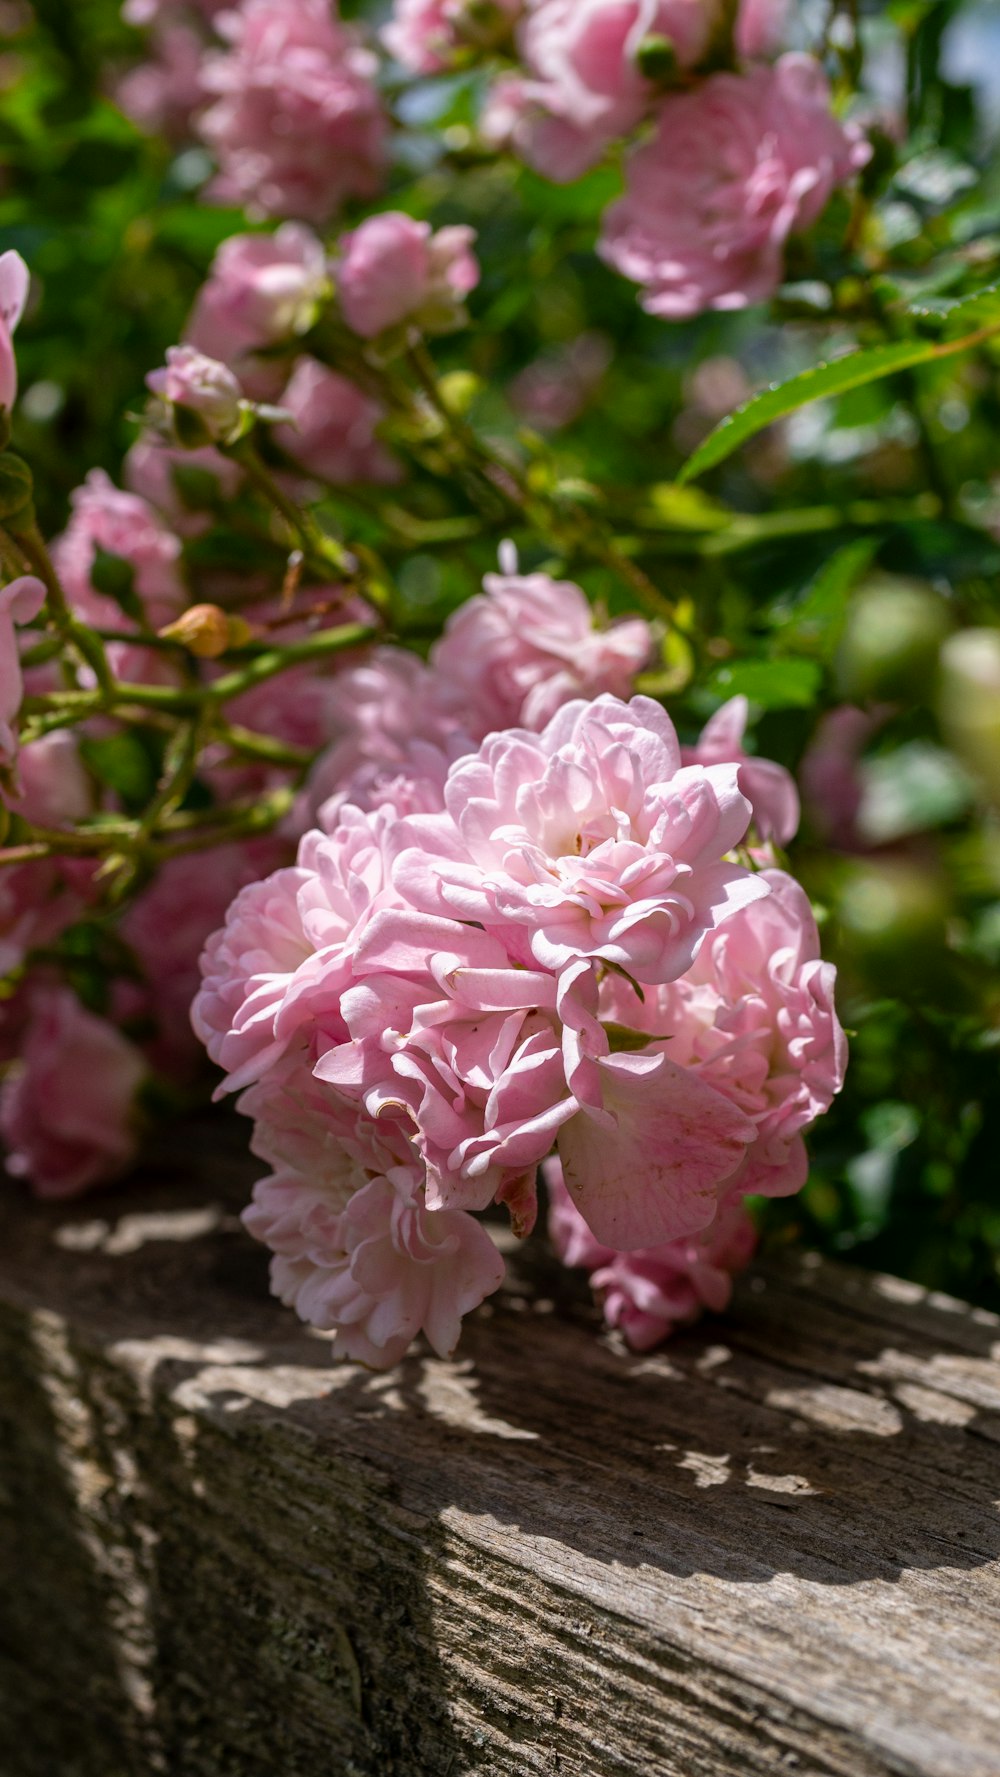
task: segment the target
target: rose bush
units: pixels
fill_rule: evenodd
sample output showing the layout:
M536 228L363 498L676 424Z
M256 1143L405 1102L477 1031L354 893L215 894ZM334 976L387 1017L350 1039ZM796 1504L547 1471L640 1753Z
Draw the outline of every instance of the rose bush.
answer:
M351 1359L386 1366L420 1333L443 1356L503 1271L490 1220L548 1228L559 1256L587 1270L608 1324L640 1349L727 1298L759 1235L792 1229L996 1304L995 1094L997 519L992 457L1000 278L985 189L992 111L949 89L950 30L867 6L819 14L757 0L399 0L387 10L318 0L95 0L82 23L19 22L0 122L21 145L0 205L12 246L0 256L0 961L0 1125L10 1178L62 1195L121 1178L158 1115L234 1094L263 1168L245 1223L271 1251L274 1291ZM74 185L80 140L115 191ZM64 130L58 96L70 62L81 71Z

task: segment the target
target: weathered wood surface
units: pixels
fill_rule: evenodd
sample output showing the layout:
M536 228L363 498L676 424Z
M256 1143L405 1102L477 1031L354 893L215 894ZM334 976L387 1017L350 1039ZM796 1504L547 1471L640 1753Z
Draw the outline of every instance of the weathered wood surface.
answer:
M796 1258L769 1263L746 1282L730 1315L641 1360L596 1340L584 1297L559 1306L516 1283L469 1323L457 1363L416 1356L387 1378L329 1366L327 1347L265 1297L264 1262L232 1214L247 1185L247 1162L216 1154L136 1190L42 1210L9 1196L0 1213L0 1564L0 1773L13 1777L460 1777L465 1771L690 1777L792 1773L797 1777L998 1777L1000 1750L1000 1323L902 1284Z

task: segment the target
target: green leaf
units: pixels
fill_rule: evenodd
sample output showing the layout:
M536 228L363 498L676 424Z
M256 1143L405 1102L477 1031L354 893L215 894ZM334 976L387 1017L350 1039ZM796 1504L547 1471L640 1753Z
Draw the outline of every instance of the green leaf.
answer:
M142 605L135 588L135 570L133 564L123 557L107 550L96 544L90 572L90 581L96 591L113 599L124 613L133 620L141 623L144 615Z
M529 169L524 169L520 175L519 186L525 206L534 216L557 223L595 221L621 191L622 179L620 172L612 166L602 166L567 184L552 183Z
M649 509L643 513L643 520L647 525L677 530L701 532L727 529L731 521L731 514L727 508L698 489L680 487L676 483L660 482L648 488Z
M974 329L1000 327L1000 286L988 286L974 295L957 302L948 309L944 330L946 339L953 340Z
M80 752L86 766L99 781L120 796L128 812L134 812L144 807L156 788L157 767L149 752L135 733L126 731L106 737L86 737L80 741Z
M713 673L708 688L722 699L741 694L764 709L809 708L815 703L822 679L822 669L816 661L804 659L784 659L772 661L748 661L722 666Z
M868 537L853 540L832 553L817 572L801 597L791 604L784 598L771 607L767 617L770 625L780 632L780 644L782 648L829 660L837 644L845 621L849 595L860 578L869 567L878 548L878 538Z
M762 390L720 422L683 466L677 478L682 485L720 463L748 439L777 420L814 401L832 397L933 358L940 349L927 340L909 340L851 353L827 363L821 363L783 383Z
M677 479L682 485L720 463L749 438L777 420L815 400L833 397L890 375L971 347L996 330L1000 333L1000 288L992 286L954 305L946 314L945 340L909 339L860 350L817 366L753 396L719 423L684 465Z

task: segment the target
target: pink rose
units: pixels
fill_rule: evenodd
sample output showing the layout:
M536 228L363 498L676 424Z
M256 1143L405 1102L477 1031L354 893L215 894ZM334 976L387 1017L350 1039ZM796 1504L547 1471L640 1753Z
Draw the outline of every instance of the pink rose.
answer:
M229 908L224 926L209 938L201 959L202 985L192 1008L192 1023L212 1059L228 1074L221 1091L239 1090L259 1079L280 1060L296 1033L311 1024L315 1043L341 1040L346 1030L338 1001L352 978L353 959L366 924L382 906L399 902L389 883L386 817L347 807L330 836L313 830L302 839L297 863L241 890Z
M349 197L371 197L382 183L387 125L373 81L377 59L360 44L354 31L341 22L329 0L243 0L241 7L219 14L215 28L231 45L227 51L207 57L202 74L204 89L217 100L199 121L202 134L219 159L220 171L211 189L222 202L245 203L258 214L294 217L324 223Z
M9 976L22 966L31 950L51 945L60 934L81 917L85 909L83 870L75 859L68 867L48 858L0 869L0 975Z
M783 44L788 24L789 0L739 0L734 36L737 55L744 60L763 60L778 54Z
M544 1169L550 1200L549 1233L556 1250L566 1266L587 1268L609 1327L620 1327L631 1348L644 1352L662 1341L678 1326L698 1319L703 1307L720 1313L730 1301L733 1277L749 1263L756 1245L756 1230L740 1199L733 1195L722 1204L713 1222L698 1235L638 1251L618 1252L597 1242L565 1187L560 1162L553 1158Z
M0 255L0 409L10 411L14 404L17 392L17 370L12 337L22 316L29 291L30 275L24 261L16 251L10 250Z
M39 825L52 828L76 823L93 813L94 796L91 781L81 761L76 735L66 729L59 729L27 744L19 754L18 765L21 793L10 805L24 818Z
M308 1323L338 1333L333 1351L379 1369L393 1365L421 1329L439 1356L450 1356L459 1337L461 1318L502 1282L504 1263L484 1227L460 1211L429 1211L422 1198L421 1169L403 1131L384 1120L377 1126L292 1065L286 1065L268 1082L243 1095L239 1108L256 1119L253 1149L276 1169L256 1186L244 1220L251 1233L272 1249L272 1289Z
M526 77L505 85L486 132L496 135L502 107L517 150L542 174L557 181L575 180L599 159L610 142L635 128L656 96L656 88L641 70L641 45L652 36L669 40L678 67L693 67L707 51L719 10L718 0L534 0L517 35Z
M479 267L470 249L475 231L465 227L448 227L433 234L429 225L397 212L385 212L367 219L358 229L342 238L338 285L341 309L349 327L362 338L371 338L409 319L426 331L441 332L463 323L462 300L479 281Z
M210 870L200 854L183 855L164 861L148 885L124 910L119 929L138 966L142 979L128 983L115 1006L116 1016L139 1017L155 1031L144 1047L156 1069L170 1077L185 1079L201 1052L191 1027L191 1004L200 983L198 957L240 890L282 859L282 843L267 839L219 846L212 853Z
M137 626L113 594L94 583L109 568L141 603L147 621L154 630L167 625L189 602L180 572L181 542L166 526L144 499L116 488L103 470L94 469L71 497L72 512L68 526L52 546L52 558L72 607L87 623L129 637ZM114 670L121 678L161 682L170 678L172 667L162 654L125 640L109 644L108 656ZM110 564L103 561L105 555L118 559Z
M692 1070L746 1113L756 1128L744 1165L731 1183L743 1193L790 1195L806 1181L807 1159L801 1133L827 1109L842 1085L846 1063L846 1040L834 1007L835 968L821 959L817 929L807 897L794 879L775 869L760 873L767 897L743 909L708 939L684 979L646 992L643 1004L625 982L608 980L601 989L601 1016L656 1036L669 1033L669 1054L682 1068Z
M801 762L799 775L804 799L808 824L825 843L846 851L865 850L858 823L863 800L864 786L861 767L864 752L888 714L886 705L867 711L851 705L842 705L822 716Z
M365 809L386 805L400 813L435 812L444 807L444 784L451 761L472 749L474 743L449 705L448 685L413 653L389 645L373 649L364 660L339 669L329 683L329 710L333 732L330 744L313 765L296 819L301 827L315 823L331 828L344 801Z
M203 352L239 369L242 379L246 357L262 349L289 342L309 330L330 290L326 253L321 240L308 228L298 223L284 223L274 234L232 235L217 250L208 278L199 292L185 334L189 342Z
M610 1318L645 1345L704 1301L721 1303L752 1236L737 1206L742 1193L793 1191L804 1179L803 1131L829 1103L843 1076L844 1044L807 899L781 872L753 873L727 861L750 821L750 802L740 789L742 725L728 718L713 743L740 757L684 766L674 729L657 703L604 696L564 706L540 733L505 728L450 765L434 812L401 813L390 797L369 814L341 800L329 810L330 831L306 833L295 866L243 890L205 951L193 1023L256 1126L254 1147L275 1169L258 1189L248 1224L274 1251L273 1287L307 1319L338 1332L338 1348L367 1362L392 1362L421 1325L438 1350L450 1349L463 1311L494 1285L497 1263L471 1216L494 1202L507 1206L515 1234L530 1232L536 1211L536 1168L556 1149L578 1222L573 1244L593 1269ZM358 667L354 740L413 748L415 714L404 698L397 743L386 718L398 651L374 658L367 703ZM414 701L437 672L412 663Z
M37 991L20 1059L0 1087L0 1131L7 1148L6 1169L11 1176L29 1179L39 1197L69 1197L118 1175L132 1163L137 1152L136 1095L147 1070L140 1054L110 1023L84 1009L69 989L52 987Z
M17 751L17 738L13 725L21 706L23 695L23 685L19 649L15 625L28 623L38 616L45 602L46 592L44 584L34 576L21 576L0 589L0 766L13 766Z
M156 30L151 41L149 58L128 71L117 83L114 94L118 104L140 129L149 134L161 133L182 141L190 132L193 114L205 98L201 83L201 71L205 48L202 36L183 21L163 21Z
M275 428L276 441L311 475L337 486L358 483L392 484L400 478L399 465L377 436L377 427L384 415L381 407L354 384L310 357L301 357L279 403L292 417L292 422Z
M143 433L128 450L123 465L123 475L128 491L152 506L178 537L193 536L208 528L213 508L234 497L243 476L237 464L210 446L188 450L170 445L152 433Z
M238 380L226 365L205 355L189 344L167 348L166 367L147 374L146 383L150 390L173 408L182 410L182 414L175 415L175 426L182 434L190 431L192 422L197 429L193 441L199 444L229 442L240 429L243 411L242 391Z
M772 840L785 847L798 830L800 814L798 794L791 774L775 762L746 754L742 746L749 706L746 697L738 696L731 699L711 717L694 747L681 749L684 764L738 764L740 789L751 804L757 836L764 842Z
M114 555L133 568L135 592L142 601L150 624L158 628L174 617L187 599L179 571L180 544L143 498L116 488L104 471L95 468L71 497L72 513L68 526L52 547L53 558L70 601L87 620L102 627L127 629L130 623L113 597L94 588L91 577L98 554Z
M747 871L723 860L745 833L751 811L732 765L682 767L674 727L660 706L641 696L626 704L611 696L564 705L538 736L517 730L487 736L475 757L460 760L451 768L445 793L447 816L416 816L408 824L414 843L397 864L396 881L414 905L504 931L507 947L547 969L560 970L579 958L605 962L651 983L671 980L688 969L707 932L767 889Z
M369 1116L402 1115L413 1124L413 1139L427 1167L426 1199L431 1208L483 1209L495 1198L509 1204L517 1233L529 1232L534 1219L534 1170L556 1141L577 1203L597 1237L619 1248L640 1247L695 1231L714 1218L720 1189L740 1167L756 1127L727 1097L651 1044L645 1053L611 1054L608 1033L596 1019L597 989L593 966L584 963L556 978L544 970L513 968L500 940L449 920L388 906L369 922L354 952L355 985L340 1001L349 1041L322 1038L315 1076L362 1104Z
M516 726L541 730L562 705L577 697L608 693L625 699L652 651L652 634L645 620L637 617L598 628L595 613L581 589L570 582L557 582L543 574L505 573L485 576L483 594L472 598L449 617L443 636L431 650L431 667L463 725L479 738L493 730Z
M784 241L815 223L835 187L848 181L871 155L856 126L841 124L831 112L828 85L819 63L809 56L789 53L773 67L755 66L743 75L715 74L690 92L668 97L662 104L656 135L633 152L626 165L626 193L605 215L599 251L619 272L643 286L643 305L651 314L681 320L709 309L737 309L769 298L782 279Z

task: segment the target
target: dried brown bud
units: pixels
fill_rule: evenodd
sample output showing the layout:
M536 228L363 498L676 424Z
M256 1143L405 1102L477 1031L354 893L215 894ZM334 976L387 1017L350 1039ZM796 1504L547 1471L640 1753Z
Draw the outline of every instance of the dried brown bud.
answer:
M228 614L216 605L206 603L189 607L177 620L158 631L161 638L179 643L195 656L205 659L216 659L231 649L243 646L253 639L254 633L250 625L240 616Z

